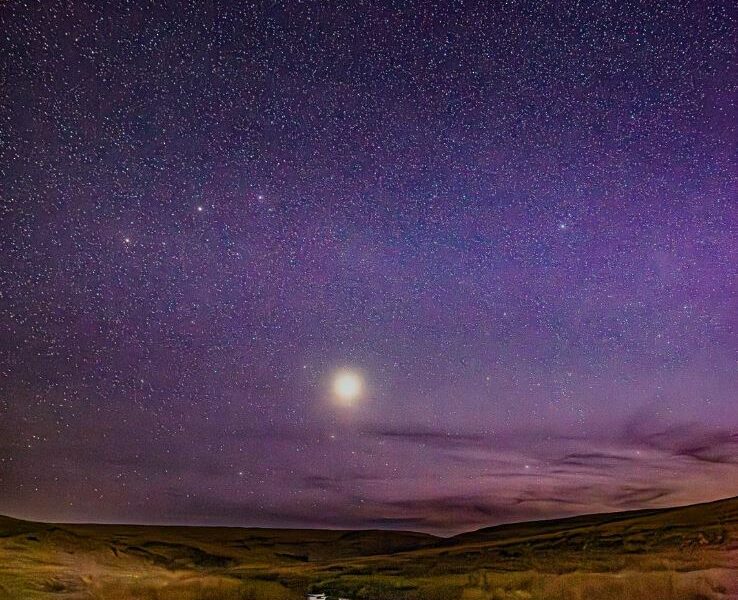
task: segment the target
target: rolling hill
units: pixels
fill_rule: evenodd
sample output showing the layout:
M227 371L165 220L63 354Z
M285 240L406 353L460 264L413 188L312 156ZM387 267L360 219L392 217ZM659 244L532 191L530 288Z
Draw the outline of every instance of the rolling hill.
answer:
M563 519L496 526L446 538L411 532L372 530L361 531L112 525L71 525L29 522L0 516L0 600L33 599L267 600L304 598L307 592L320 592L339 597L371 600L400 599L424 600L625 598L716 600L738 598L738 498L685 507L591 515Z

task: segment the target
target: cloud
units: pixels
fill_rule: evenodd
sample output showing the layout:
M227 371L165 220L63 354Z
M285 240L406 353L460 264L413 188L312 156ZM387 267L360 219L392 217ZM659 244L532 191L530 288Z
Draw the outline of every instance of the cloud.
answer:
M454 433L446 431L433 430L429 428L412 426L399 428L395 427L375 427L363 430L365 434L376 437L440 448L472 447L483 446L491 443L491 438L481 434L471 433Z
M627 424L625 430L624 440L632 444L640 444L675 456L684 457L700 462L723 464L738 464L738 431L725 428L710 428L698 423L689 423L681 424L664 429L653 429L648 427L648 423L638 421Z
M559 464L570 466L597 467L606 467L616 463L632 462L634 457L605 452L572 452L567 454L559 460Z
M667 497L675 492L677 488L671 487L655 486L651 487L647 486L643 487L631 486L626 485L622 487L611 496L611 500L616 506L623 507L630 507L647 505L653 502Z

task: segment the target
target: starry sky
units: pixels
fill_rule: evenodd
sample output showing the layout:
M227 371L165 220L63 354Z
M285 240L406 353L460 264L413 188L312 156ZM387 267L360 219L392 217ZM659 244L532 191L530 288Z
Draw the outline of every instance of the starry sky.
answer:
M450 533L503 522L704 501L738 494L738 209L736 12L730 1L472 2L285 2L8 1L0 8L0 513L37 520L409 529ZM335 376L352 373L362 389L350 402L336 397Z

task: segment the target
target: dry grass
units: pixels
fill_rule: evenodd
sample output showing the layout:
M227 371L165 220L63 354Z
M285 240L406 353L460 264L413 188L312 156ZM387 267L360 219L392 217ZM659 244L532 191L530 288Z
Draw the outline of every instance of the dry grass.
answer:
M241 600L297 600L305 597L300 593L273 582L253 581L244 582L227 578L209 577L205 576L195 580L175 582L163 585L149 584L135 584L122 587L117 583L107 583L92 592L91 598L98 600Z

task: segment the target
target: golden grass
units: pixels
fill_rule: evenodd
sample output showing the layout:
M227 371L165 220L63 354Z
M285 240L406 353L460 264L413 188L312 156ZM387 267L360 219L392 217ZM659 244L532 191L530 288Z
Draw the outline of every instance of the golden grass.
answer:
M135 584L121 587L119 583L107 583L92 592L91 598L97 600L238 600L297 600L305 597L300 593L286 588L278 583L259 581L239 581L234 579L205 576L195 580L173 582L164 585L150 584Z

